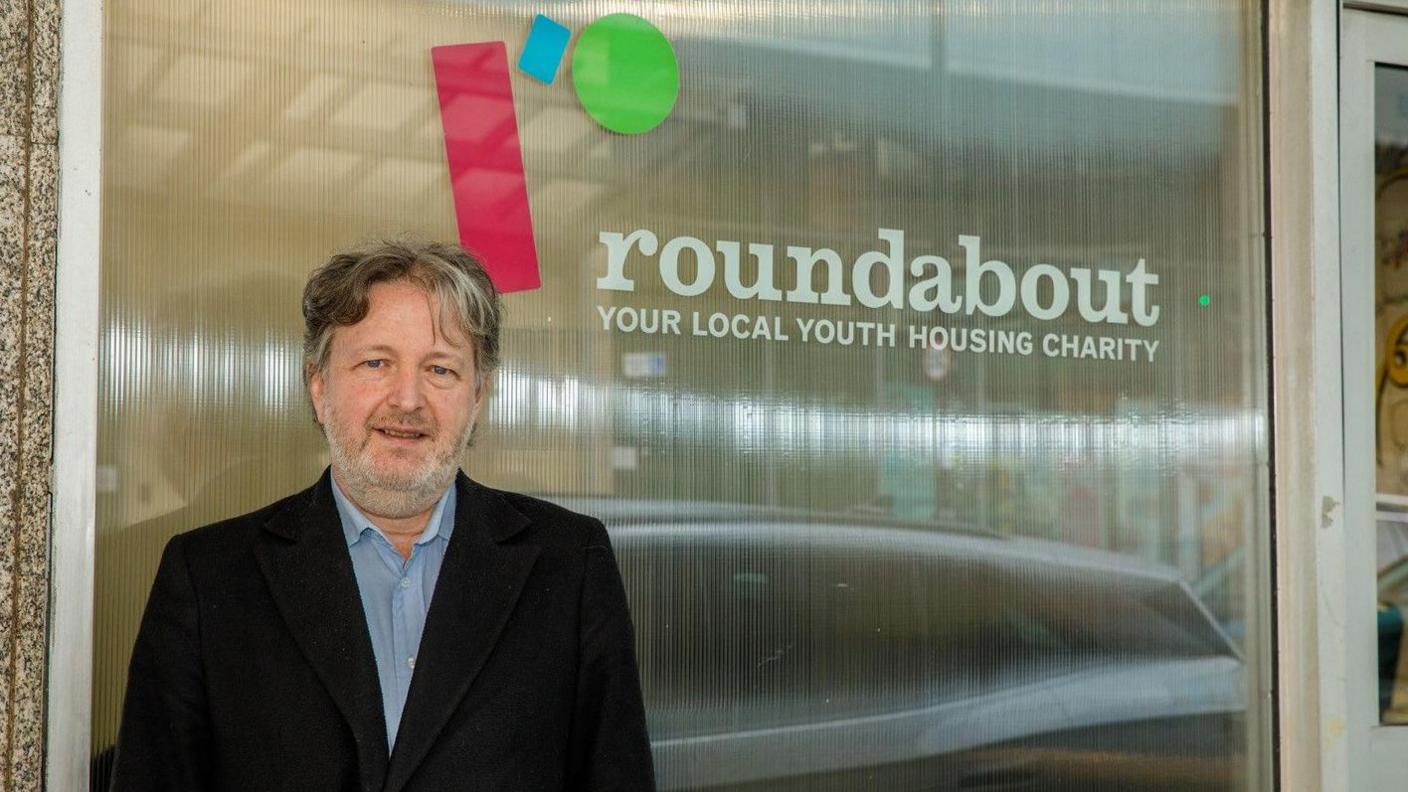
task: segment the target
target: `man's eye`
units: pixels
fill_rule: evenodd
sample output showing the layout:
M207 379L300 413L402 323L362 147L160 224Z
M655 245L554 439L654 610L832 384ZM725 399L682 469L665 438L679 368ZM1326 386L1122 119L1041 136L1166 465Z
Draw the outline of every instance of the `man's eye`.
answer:
M433 365L431 368L432 372L438 376L445 376L453 373L452 370L443 366Z
M363 365L371 369L378 369L382 367L385 361L380 359L375 359L371 360L365 361Z

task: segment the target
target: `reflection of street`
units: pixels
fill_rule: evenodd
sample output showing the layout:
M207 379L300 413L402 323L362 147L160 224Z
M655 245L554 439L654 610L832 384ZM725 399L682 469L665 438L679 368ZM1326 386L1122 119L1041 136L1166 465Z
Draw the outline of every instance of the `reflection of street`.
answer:
M1038 789L1043 790L1235 790L1242 782L1245 667L1235 646L1174 570L1127 556L949 526L865 516L823 515L718 503L568 499L564 505L601 515L610 527L636 619L638 651L662 790Z
M781 408L754 388L688 387L634 379L615 382L565 376L509 364L499 374L488 421L506 436L527 437L554 432L609 433L613 447L639 449L654 462L616 471L615 486L622 491L669 492L680 486L668 475L687 462L697 491L737 492L737 480L776 482L768 495L773 505L803 505L811 509L847 509L862 497L874 511L905 519L948 519L979 523L994 531L1132 554L1176 567L1191 581L1215 572L1229 578L1224 597L1207 601L1226 621L1241 617L1245 568L1239 560L1259 518L1260 499L1254 495L1258 470L1245 464L1245 449L1263 444L1267 426L1255 412L1227 409L1165 413L1158 403L1125 403L1117 416L1063 412L980 410L946 401L931 385L882 380L875 387L875 404L804 399ZM542 476L521 480L526 489L542 489Z

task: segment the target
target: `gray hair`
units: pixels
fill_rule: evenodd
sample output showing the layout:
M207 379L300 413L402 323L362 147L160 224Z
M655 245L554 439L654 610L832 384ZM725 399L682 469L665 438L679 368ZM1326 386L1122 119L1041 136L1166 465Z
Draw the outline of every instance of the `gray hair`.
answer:
M442 312L447 312L474 348L476 392L499 364L499 335L503 312L499 294L480 261L457 245L432 242L393 241L336 254L311 274L302 294L302 312L305 324L303 345L305 385L314 373L327 371L332 336L336 328L359 323L368 313L370 288L378 283L409 282L435 298Z

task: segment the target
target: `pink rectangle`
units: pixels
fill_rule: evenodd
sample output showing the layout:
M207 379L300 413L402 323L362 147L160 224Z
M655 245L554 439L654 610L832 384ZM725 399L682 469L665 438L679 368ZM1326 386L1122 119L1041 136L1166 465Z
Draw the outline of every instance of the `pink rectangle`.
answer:
M541 283L505 44L499 41L434 47L432 53L460 244L480 259L497 287L504 293L540 288Z

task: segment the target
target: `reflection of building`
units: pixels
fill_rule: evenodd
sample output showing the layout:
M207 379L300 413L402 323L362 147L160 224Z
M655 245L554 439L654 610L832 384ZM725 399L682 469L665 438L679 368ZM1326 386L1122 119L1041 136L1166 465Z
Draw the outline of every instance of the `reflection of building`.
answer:
M581 110L565 71L552 88L511 72L544 286L510 298L509 353L471 469L490 483L557 495L682 505L701 501L769 513L845 515L867 528L908 520L1115 553L1182 578L1240 654L1233 673L1252 703L1236 737L1217 742L1224 789L1268 789L1277 755L1285 788L1365 788L1374 757L1354 680L1371 673L1357 652L1371 642L1347 602L1368 606L1373 564L1357 564L1356 480L1399 492L1404 404L1393 329L1403 270L1401 142L1380 134L1377 204L1360 212L1352 155L1339 165L1335 116L1354 121L1353 84L1334 90L1363 12L1289 3L980 3L642 5L676 47L684 89L672 116L646 136L608 135ZM297 382L296 282L333 248L376 234L454 235L442 133L426 53L434 45L503 39L512 56L536 10L579 32L601 10L554 1L535 10L495 1L416 6L139 1L65 10L65 68L59 69L57 9L30 2L3 11L17 46L3 49L7 130L1 136L0 415L9 544L0 550L2 688L0 786L36 789L47 738L53 789L63 789L110 734L122 675L122 647L137 619L151 559L167 535L290 489L320 465ZM642 228L665 240L737 241L751 275L750 241L773 247L780 278L788 245L833 251L846 268L879 246L879 229L902 229L911 254L942 256L955 284L968 276L959 235L981 236L983 254L1021 278L1038 268L1157 272L1158 323L1092 327L1074 306L1054 317L736 299L722 282L689 298L646 276L629 293L595 288L606 262L599 234ZM895 623L904 577L863 542L848 546L844 576L893 584L847 617L848 639L819 647L865 698L899 697L916 666L875 651L862 628ZM949 351L941 359L907 344L908 325L1033 335L1033 353ZM702 638L664 651L653 681L693 666L701 698L733 696L709 670L768 657L718 657ZM900 341L892 348L799 341L798 320L893 323ZM1042 336L1158 342L1153 361L1078 359L1046 354ZM1360 216L1377 220L1378 311L1338 300L1355 292L1352 229ZM790 342L693 336L693 313L762 316L793 332ZM678 310L686 331L677 335L602 328L596 306ZM711 581L725 566L669 549L625 561L637 587L662 563L687 580ZM1374 470L1355 475L1357 384L1380 382ZM766 636L766 608L743 597L709 617ZM1046 586L1035 571L992 589L984 607L1031 601ZM996 673L1002 641L981 631L964 639L978 673ZM1188 706L1205 699L1170 677L1129 692ZM767 560L779 577L819 569L785 548ZM1356 342L1373 334L1383 370L1359 377ZM1039 755L1093 784L1094 764L1050 749ZM782 736L758 762L802 755L804 742ZM90 348L55 357L87 321L98 321ZM1023 301L1046 306L1059 287L1037 278ZM1152 746L1172 727L1144 723L1138 733ZM1156 630L1137 618L1130 653ZM937 612L950 600L911 580ZM989 781L1020 777L1021 765L995 767ZM1003 712L1018 720L1032 703L1015 698ZM1090 625L1112 628L1121 620L1090 612ZM1382 15L1359 27L1399 31ZM724 584L699 583L701 603ZM504 131L480 129L486 147Z

